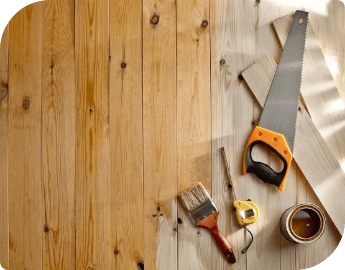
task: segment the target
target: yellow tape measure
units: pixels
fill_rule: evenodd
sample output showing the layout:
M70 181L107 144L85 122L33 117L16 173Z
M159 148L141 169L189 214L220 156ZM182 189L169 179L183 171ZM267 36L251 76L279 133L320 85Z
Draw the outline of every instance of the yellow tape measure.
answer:
M255 222L259 219L260 215L260 212L258 206L254 203L250 201L234 201L233 203L234 209L236 212L236 216L238 223L242 226L246 226Z
M251 234L252 238L251 242L250 243L246 248L242 250L242 253L245 253L247 251L253 240L253 236L251 232L246 228L246 226L256 222L259 218L260 216L260 212L258 206L250 200L244 201L240 201L236 200L236 197L231 177L229 164L228 164L224 147L221 148L223 155L224 160L227 170L227 171L229 182L229 188L231 189L234 200L233 205L235 213L236 211L236 216L238 224Z

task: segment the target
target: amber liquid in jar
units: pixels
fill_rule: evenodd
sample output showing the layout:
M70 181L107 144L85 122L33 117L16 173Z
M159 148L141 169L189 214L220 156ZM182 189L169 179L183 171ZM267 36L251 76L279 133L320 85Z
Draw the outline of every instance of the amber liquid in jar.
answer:
M319 215L314 211L310 209L302 209L300 210L299 210L293 215L292 220L292 229L293 231L298 237L303 238L310 238L314 236L318 233L319 230L321 225L321 221Z

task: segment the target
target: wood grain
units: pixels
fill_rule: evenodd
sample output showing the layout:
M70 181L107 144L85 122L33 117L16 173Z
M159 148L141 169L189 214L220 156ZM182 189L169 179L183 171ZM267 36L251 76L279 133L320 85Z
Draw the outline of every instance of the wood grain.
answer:
M287 181L286 189L280 195L281 199L280 208L282 213L291 206L306 202L316 203L314 204L321 206L326 214L328 222L323 237L316 242L310 245L297 245L293 244L280 235L280 253L281 269L305 269L316 265L332 254L339 243L340 239L340 236L326 211L321 204L315 193L294 161L293 162L289 174L289 178ZM267 94L274 76L276 65L272 57L268 57L262 59L257 63L243 73L245 79L253 91L258 90L254 93L262 105L266 99L263 93ZM256 79L260 77L260 81Z
M110 54L111 58L110 65L110 131L111 167L110 171L111 213L111 247L114 253L111 263L111 269L137 269L138 263L143 263L143 240L144 236L143 219L143 149L142 86L142 0L131 1L119 0L110 0Z
M76 97L78 101L76 107L76 142L76 221L76 269L110 269L110 259L113 254L110 247L110 186L109 181L110 175L109 128L109 31L108 0L76 0L76 88Z
M212 49L211 60L212 70L211 74L212 92L212 195L221 213L219 223L221 227L225 229L225 234L233 247L237 260L236 264L229 266L218 257L213 260L213 269L270 269L274 270L280 268L280 260L271 260L272 257L280 258L280 233L278 223L281 213L279 206L282 200L279 191L273 187L263 183L251 174L242 175L242 161L244 148L249 137L260 116L260 109L244 82L239 75L259 57L265 52L271 52L279 58L281 52L278 47L278 43L269 23L276 15L275 10L263 0L259 5L254 1L225 1L214 2L211 6L211 39ZM249 234L244 231L238 224L234 213L230 212L234 198L229 194L225 165L219 149L225 147L236 194L238 199L243 200L250 199L259 205L261 216L258 222L247 227L254 233L254 242L246 254L242 254L241 250L247 246L251 239ZM258 148L253 151L255 160L272 164L276 161L262 149Z
M209 4L209 0L187 1L177 1L177 132L178 180L179 192L186 190L198 182L202 183L211 194L211 138L210 85L210 65ZM182 205L178 204L178 214L183 226L179 226L178 235L178 266L190 269L212 269L212 247L218 248L209 231L194 226ZM218 249L213 252L221 253Z
M340 1L331 0L310 4L310 0L288 1L197 0L193 1L169 0L49 0L28 7L18 13L5 31L0 49L0 84L9 85L9 96L0 102L0 262L9 269L143 269L249 269L305 269L322 261L333 252L340 240L340 235L330 218L324 235L313 245L295 245L287 241L279 231L279 217L290 206L305 202L322 205L297 164L293 161L284 193L250 175L242 176L242 159L245 143L261 115L261 107L246 84L239 75L263 56L271 53L275 61L279 61L282 50L272 24L278 18L303 8L310 12L310 20L339 92L345 97L345 42L344 5ZM218 223L221 231L234 249L237 259L236 265L228 265L208 231L193 226L177 199L178 193L200 180L212 194L212 198L220 212ZM225 166L220 150L223 145L226 149L237 198L243 200L252 199L262 211L259 221L247 227L254 233L254 242L246 254L240 252L250 242L250 235L240 228L231 209L233 198L229 193ZM326 153L327 146L322 142L309 173L321 185L316 189L324 196L342 177L339 164L334 167L334 157ZM277 167L277 161L262 148L256 148L253 154L256 159ZM306 136L314 132L308 119L305 125L310 128L303 136L309 140L301 149L306 152L320 137ZM265 81L269 76L258 71L267 68L272 75L275 69L266 65L254 71ZM26 96L30 101L29 110L22 109ZM341 120L337 128L324 132L341 132ZM319 160L326 161L326 168L317 167ZM261 87L258 79L252 79L257 85ZM303 152L299 153L308 165ZM329 175L331 180L320 181Z
M9 219L9 264L12 269L42 269L42 256L44 225L43 206L44 202L41 177L41 82L42 60L42 3L28 6L17 13L10 22L9 65L9 118L8 143L9 147L8 158L8 183Z
M9 72L8 68L9 40L9 26L7 25L2 36L0 47L0 89L1 93L0 104L0 211L1 215L0 226L0 265L7 270L9 267L9 232L8 223L9 219L8 206L8 139L8 94Z
M323 139L302 105L299 104L300 111L298 111L296 129L295 141L294 158L311 186L328 213L341 235L343 233L345 221L345 214L344 210L345 200L344 196L342 195L345 191L345 174L324 140ZM243 76L259 102L263 106L273 78L277 66L272 56L266 56L243 73Z
M314 123L330 149L340 164L345 166L345 134L344 130L345 126L345 106L336 85L328 66L320 45L312 26L312 20L308 23L302 74L301 93L306 104L310 115ZM287 15L273 22L274 27L276 31L282 47L285 45L288 33L292 23L293 16Z
M75 146L76 142L75 133L75 107L76 101L74 41L74 0L52 0L44 2L43 10L42 94L42 174L44 201L44 210L42 214L48 231L44 234L43 253L43 269L71 269L75 268L75 164Z
M177 143L176 124L177 126L176 94L176 8L174 0L165 1L145 0L143 4L143 125L144 147L144 255L145 269L177 269L177 208L176 204L177 188ZM160 238L160 232L164 232Z

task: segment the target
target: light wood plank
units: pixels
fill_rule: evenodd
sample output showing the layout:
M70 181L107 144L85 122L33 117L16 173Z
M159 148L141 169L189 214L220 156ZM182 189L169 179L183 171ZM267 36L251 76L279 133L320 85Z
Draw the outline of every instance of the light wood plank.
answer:
M8 176L9 190L8 194L9 206L9 265L11 269L22 269L31 270L42 269L42 256L44 225L43 207L44 203L41 176L41 87L42 53L42 3L38 3L26 7L17 13L10 22L9 69L9 139Z
M165 1L145 0L143 4L143 118L144 140L144 257L145 269L177 269L177 167L176 154L177 150L176 117L176 39L176 4L174 0Z
M177 131L178 179L179 193L200 181L211 194L211 132L210 89L210 47L209 14L209 0L187 1L177 1ZM209 231L194 226L184 208L180 203L177 211L182 223L178 231L178 266L188 269L212 269L212 247L218 248L213 240ZM222 253L216 249L215 252Z
M301 93L306 104L310 115L313 120L313 122L339 163L345 168L345 131L345 106L336 85L328 66L325 58L312 26L310 19L308 23L303 66L301 88ZM273 22L274 27L283 48L285 45L288 33L294 16L290 14L279 19ZM343 22L343 17L341 21Z
M9 26L7 25L2 36L0 48L0 214L1 218L0 223L0 265L7 270L9 267L9 244L8 246L9 237L8 220L9 222L8 211L8 172L7 168L8 164L8 86L9 80L8 69L9 37Z
M143 149L142 88L142 0L129 1L123 0L110 0L110 53L111 57L110 68L110 125L111 173L110 177L111 205L111 247L114 253L111 263L111 269L138 269L138 263L143 263L143 235Z
M233 266L226 265L220 257L214 260L212 269L270 269L274 270L280 268L280 260L271 260L272 257L280 257L280 233L277 225L281 214L279 206L282 200L280 193L275 188L264 183L251 174L243 176L242 169L243 150L253 128L257 123L260 116L260 109L254 98L239 75L259 57L264 54L270 52L279 58L281 53L274 32L269 24L273 19L276 13L263 1L259 4L254 1L224 1L215 2L211 11L213 25L211 29L212 100L212 195L223 214L220 223L234 248L237 261ZM237 198L241 200L250 199L257 203L261 211L261 216L258 222L249 226L254 235L254 242L246 254L242 254L241 250L250 242L250 235L240 228L232 211L233 197L228 195L227 186L228 182L225 170L225 166L219 148L223 146L226 148ZM272 165L276 161L262 149L258 148L253 150L253 155L256 159ZM266 230L268 226L276 229ZM292 173L290 177L296 180Z
M327 217L328 221L325 232L322 238L311 245L296 245L288 241L281 235L280 253L281 269L303 269L311 267L321 262L331 255L337 246L340 240L340 236L326 211L321 204L319 200L300 170L296 167L296 163L293 161L289 174L289 178L284 192L280 195L282 199L280 207L282 213L290 206L306 202L314 203L322 207ZM271 56L270 58L261 60L256 64L243 73L244 78L246 79L252 89L261 89L264 91L257 91L256 93L263 105L266 98L264 95L258 96L269 91L271 82L273 78L276 66L274 61ZM292 184L290 181L291 173L296 174L297 182ZM261 79L254 81L255 77Z
M44 238L43 253L43 269L75 269L75 155L75 106L76 100L74 42L75 35L74 30L74 0L50 0L44 3L43 12L43 38L42 81L42 172L44 199L44 215L46 231Z
M76 138L77 142L76 155L76 269L110 269L110 260L113 255L110 246L110 201L109 180L110 176L109 131L109 91L109 31L108 0L76 0L76 84L77 88L76 127Z
M345 191L345 174L337 161L318 131L302 105L300 103L297 119L295 141L294 158L316 194L336 226L340 234L343 233L345 221L345 198L343 195ZM266 56L243 73L243 76L259 102L261 106L263 106L271 84L277 66L272 56Z

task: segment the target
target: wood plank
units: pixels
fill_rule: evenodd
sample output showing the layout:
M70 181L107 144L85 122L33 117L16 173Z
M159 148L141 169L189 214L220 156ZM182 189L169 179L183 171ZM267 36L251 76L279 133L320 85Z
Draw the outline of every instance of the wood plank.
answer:
M143 4L143 118L144 140L144 257L145 269L177 269L177 163L176 159L177 143L176 124L177 126L176 109L176 5L174 0L165 1L145 0Z
M110 126L111 172L110 176L111 208L111 246L115 256L111 261L111 269L137 269L138 263L143 263L143 229L143 150L142 87L142 0L131 1L121 0L110 0L110 53L111 57L110 66Z
M74 42L75 35L74 30L74 0L51 0L43 3L43 37L42 82L42 174L44 198L44 217L47 230L44 237L43 254L43 269L75 269L75 156L75 132L70 132L75 130L75 106L76 102Z
M320 45L317 39L310 20L308 23L303 65L301 89L301 93L306 104L310 115L315 125L330 149L345 170L345 131L345 106L336 85L328 66ZM282 47L285 45L288 33L294 16L290 14L279 19L273 22L274 27L276 31Z
M210 42L209 19L209 0L187 1L177 1L177 133L178 179L179 193L189 188L198 182L202 182L211 195L211 132L210 89ZM209 231L194 226L184 208L180 203L178 209L178 215L182 223L179 227L178 234L178 266L187 269L211 269L213 255L212 251L213 247L218 248L213 240ZM216 249L214 252L222 253Z
M345 199L343 195L345 191L345 174L324 140L323 139L302 105L300 103L297 119L295 141L294 158L316 194L331 218L338 230L340 234L343 234L345 221ZM259 102L261 106L263 106L271 84L277 66L273 58L269 55L260 60L247 70L243 72L243 76Z
M9 266L13 269L42 269L42 256L44 225L43 206L44 202L41 178L41 81L42 59L42 2L25 7L17 13L10 22L9 69L9 128L8 177L9 225Z
M8 164L8 88L9 78L8 69L9 37L9 26L7 25L2 36L0 48L0 216L2 217L0 221L0 265L7 270L9 267L9 246L8 244L9 238L8 219L9 221L8 212L8 172L7 168Z
M78 101L76 108L76 139L77 143L76 154L76 269L110 269L110 262L112 254L110 246L110 203L109 180L110 176L109 131L109 91L109 31L108 0L77 0L75 8L76 15L76 97Z
M261 109L239 75L262 55L270 52L279 59L281 53L274 32L269 24L275 17L277 10L271 7L272 2L263 1L259 4L254 1L230 1L224 0L211 3L211 49L212 120L212 195L223 216L218 223L225 229L225 233L233 247L237 260L236 264L229 266L220 257L214 260L212 269L270 269L274 270L280 268L280 260L272 260L271 257L280 258L280 235L279 228L272 230L266 230L274 224L278 224L281 213L279 206L284 199L277 190L259 180L251 174L243 175L242 166L243 150L252 130L257 123L260 116ZM257 203L261 212L261 216L258 222L249 226L254 235L254 242L246 254L240 252L251 240L250 235L239 226L231 209L234 198L229 196L227 187L228 183L224 164L219 148L225 146L228 157L235 191L238 199L243 200L250 199ZM276 161L262 149L258 148L253 151L255 159L272 164ZM296 176L290 174L290 180L296 183Z

